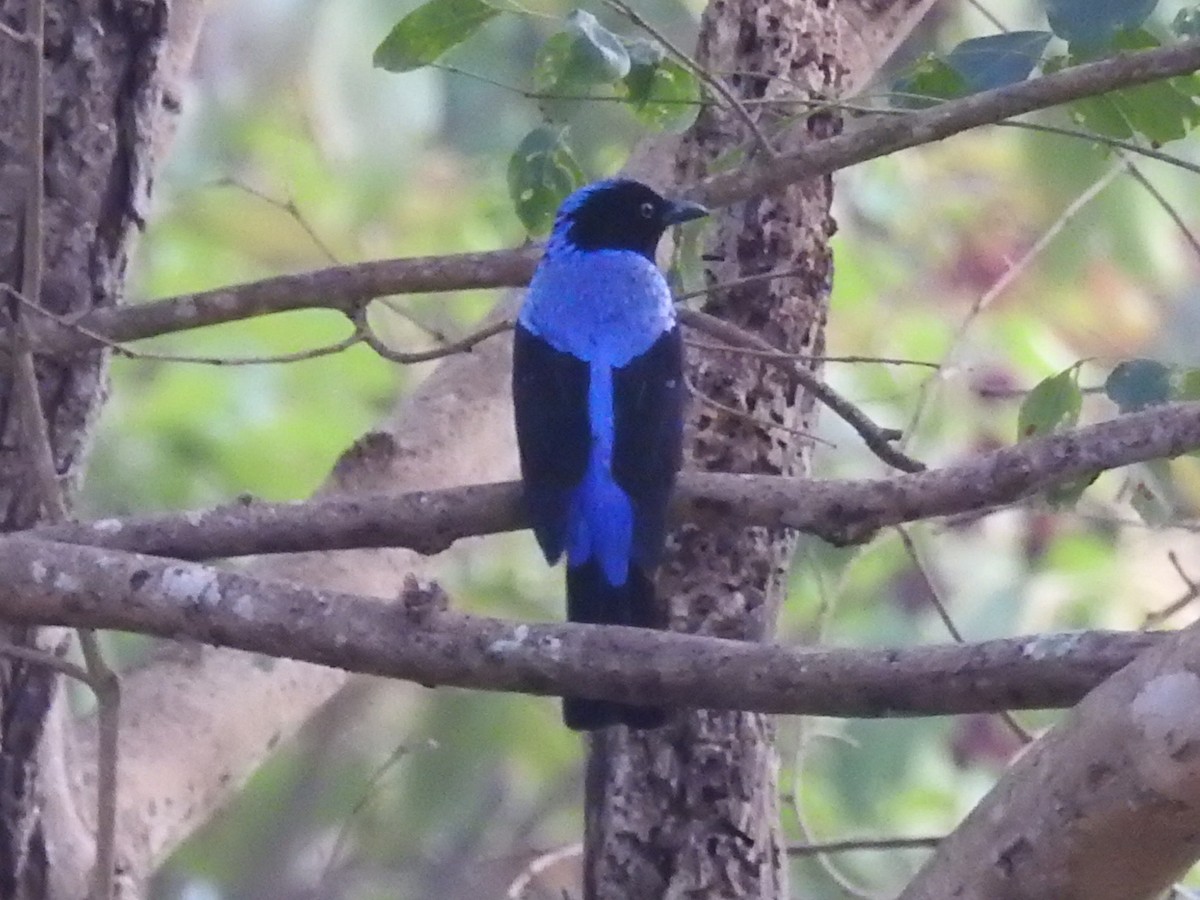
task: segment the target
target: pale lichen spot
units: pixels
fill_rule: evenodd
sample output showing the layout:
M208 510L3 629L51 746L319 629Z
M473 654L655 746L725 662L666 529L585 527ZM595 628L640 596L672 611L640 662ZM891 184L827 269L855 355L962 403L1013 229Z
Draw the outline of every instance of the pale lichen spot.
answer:
M31 565L31 575L34 582L41 585L45 580L48 574L48 570L44 563L38 560L34 560Z
M251 595L245 594L239 594L233 601L231 605L233 614L240 618L247 619L251 618L255 610L255 604L254 599Z
M513 628L512 637L499 638L488 645L487 652L494 655L504 655L512 651L521 649L529 637L529 629L527 625L521 624Z
M161 577L162 591L167 598L178 603L199 604L220 600L219 586L216 573L199 566L178 566L167 569Z
M54 586L55 590L66 593L73 593L81 590L83 586L82 582L77 578L65 572L59 572L54 579Z
M112 518L108 518L95 521L91 524L92 529L97 533L109 535L119 533L123 528L123 524L120 519Z
M1021 648L1022 655L1031 660L1055 659L1066 655L1074 651L1084 636L1085 632L1063 633L1037 636L1024 643Z

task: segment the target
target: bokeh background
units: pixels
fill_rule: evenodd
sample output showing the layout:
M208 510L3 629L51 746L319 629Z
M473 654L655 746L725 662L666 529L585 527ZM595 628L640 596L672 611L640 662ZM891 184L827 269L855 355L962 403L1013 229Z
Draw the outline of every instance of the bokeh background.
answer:
M936 381L930 368L865 362L828 364L828 380L885 425L904 427L922 410L908 449L934 464L1017 439L1017 409L1033 384L1084 359L1079 383L1097 389L1117 361L1141 356L1184 367L1200 366L1198 252L1161 202L1108 151L1088 141L993 127L859 166L837 176L836 277L829 328L830 353L949 363ZM214 0L183 106L182 126L138 254L130 303L328 265L332 262L512 247L526 238L505 187L508 156L544 113L527 92L534 53L573 7L555 0L528 2L529 14L498 17L437 67L397 76L371 67L372 50L413 3L403 0ZM561 727L554 700L361 681L264 767L243 794L171 859L156 880L155 898L502 897L532 858L580 839L581 740ZM1188 589L1167 554L1200 579L1192 517L1200 495L1195 459L1104 476L1070 509L1038 505L911 527L912 555L894 532L854 550L803 541L781 627L782 640L846 645L948 641L933 599L938 597L968 640L1068 628L1137 627ZM119 358L82 502L89 516L201 507L246 494L277 500L304 497L318 486L339 454L428 372L426 366L398 367L364 348L287 365L217 366ZM1021 745L1015 729L995 716L909 721L780 721L784 823L793 841L936 835L954 827ZM560 618L560 574L545 570L528 535L500 536L448 555L443 578L458 603L473 611L520 619ZM350 328L340 314L309 310L139 344L153 351L228 357L268 356L337 342ZM795 859L794 895L814 899L894 893L924 857L921 850L870 851ZM383 333L397 348L418 349L466 332L495 299L492 294L407 296L373 308ZM588 177L613 173L644 129L620 104L592 103L558 111ZM861 102L874 102L924 54L997 29L973 3L942 3ZM884 471L837 419L824 414L814 463L817 476L876 476ZM1137 160L1139 171L1186 224L1200 226L1198 176L1159 161ZM693 44L698 3L649 0L638 7L683 47ZM1045 28L1041 3L991 3L1007 28ZM1085 396L1084 421L1115 413L1101 392ZM523 896L557 898L554 865ZM132 662L146 642L112 636L113 649ZM1054 714L1019 714L1020 726L1033 733L1054 721ZM1151 25L1164 30L1182 4L1163 1ZM1131 504L1130 478L1150 486L1154 503ZM1196 162L1194 139L1166 149ZM595 8L601 19L627 35L635 29ZM1047 113L1042 121L1071 124L1065 113ZM986 306L956 340L980 300Z

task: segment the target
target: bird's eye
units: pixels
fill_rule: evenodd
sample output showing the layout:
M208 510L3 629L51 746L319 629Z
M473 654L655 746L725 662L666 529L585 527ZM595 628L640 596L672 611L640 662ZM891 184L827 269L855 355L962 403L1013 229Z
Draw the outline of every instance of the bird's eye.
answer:
M642 217L649 219L653 217L655 213L655 205L648 201L641 204L639 211Z

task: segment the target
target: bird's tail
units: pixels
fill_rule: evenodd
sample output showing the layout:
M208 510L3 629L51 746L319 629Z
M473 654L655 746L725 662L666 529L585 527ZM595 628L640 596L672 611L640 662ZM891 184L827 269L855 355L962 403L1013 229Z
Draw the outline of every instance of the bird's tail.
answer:
M593 559L582 565L567 567L567 617L569 621L593 624L616 624L637 627L653 628L658 626L653 584L645 572L636 565L631 563L626 584L615 587L608 583L599 564ZM659 728L666 720L666 709L626 704L610 701L568 697L563 700L563 720L569 729L585 731L620 724L636 729Z

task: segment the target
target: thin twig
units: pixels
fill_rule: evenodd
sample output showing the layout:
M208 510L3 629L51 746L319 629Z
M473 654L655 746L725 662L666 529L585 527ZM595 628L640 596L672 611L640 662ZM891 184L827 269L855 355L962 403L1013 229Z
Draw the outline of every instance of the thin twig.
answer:
M1200 257L1200 240L1184 220L1180 212L1137 166L1130 163L1128 167L1129 173L1153 198L1177 227L1198 257Z
M337 265L341 262L328 245L317 233L300 211L290 194L287 200L282 201L268 193L230 176L225 176L211 183L213 187L230 187L241 191L283 212L294 221L305 233L313 244L331 265Z
M1083 129L1026 120L1008 119L983 123L992 126L1060 135L1108 147L1116 151L1123 151L1167 164L1194 174L1200 174L1200 165L1178 156L1131 141ZM865 117L893 118L920 117L927 111L883 106L870 106L820 97L792 96L775 99L773 103L807 107L807 115L833 110L858 114ZM864 98L901 99L921 101L937 106L955 102L927 94L899 91L885 91L860 95ZM794 80L781 75L767 76L758 77L769 77L795 84Z
M404 352L394 350L386 345L375 333L371 327L364 308L355 312L353 318L362 340L383 358L404 365L426 362L469 351L484 340L503 333L512 329L513 323L506 319L492 323L450 343L427 351Z
M914 410L906 430L905 445L913 439L929 406L935 388L949 371L967 333L983 311L1019 277L1025 273L1033 263L1083 208L1102 192L1127 166L1126 160L1119 160L1071 202L1022 256L1010 265L988 289L978 296L951 337L944 357L936 372L921 385Z
M1179 598L1160 610L1147 613L1142 624L1143 630L1161 625L1172 616L1184 609L1200 596L1200 587L1183 569L1176 552L1172 550L1167 553L1168 559L1185 586L1185 591Z
M822 854L828 854L861 851L883 851L890 850L935 847L943 838L939 835L925 837L857 839L811 843L797 843L788 845L786 851L789 856L800 857Z
M980 0L967 0L968 4L974 9L999 31L1004 32L1008 32L1009 30L1000 19L996 16L988 9L984 5Z
M942 588L929 563L922 558L906 528L898 525L896 529L907 555L928 586L930 601L947 631L956 643L965 644L966 640L949 613L942 595ZM1010 711L1004 710L996 713L1023 745L1031 744L1033 737L1016 719Z
M796 365L789 359L778 359L767 355L763 360L788 372L813 396L850 425L876 456L893 467L908 472L924 471L925 465L891 446L890 442L901 437L901 432L879 427L855 406L835 391L804 366ZM679 321L686 325L732 345L740 345L776 353L780 352L764 340L718 318L696 310L680 309L678 313Z
M700 402L716 410L748 424L756 428L779 431L801 439L823 444L828 447L835 447L832 443L821 438L810 432L781 423L755 417L750 413L722 403L704 392L689 378L685 376L685 384L689 392Z
M624 0L603 0L606 4L625 16L657 41L684 66L722 98L744 123L765 155L770 159L778 158L778 153L749 112L736 95L719 79L703 68L687 54L677 47L657 28L643 17Z
M735 346L727 344L717 344L691 339L685 339L686 345L714 352L725 352L756 357L790 360L794 362L869 364L918 367L936 369L940 367L938 363L912 359L861 355L842 355L834 356L802 354Z
M325 884L334 866L341 857L348 837L350 824L361 812L374 795L374 790L382 778L404 758L412 752L412 748L404 743L396 746L388 756L371 774L364 785L357 801L341 823L338 833L328 857L319 884ZM431 739L426 742L423 749L437 749L437 743Z
M0 640L0 655L16 660L46 667L89 686L93 686L92 676L87 670L51 652L34 647L18 645L7 641Z
M680 294L676 298L676 303L702 296L706 296L754 284L788 278L799 277L807 271L799 268L755 274L741 277Z

